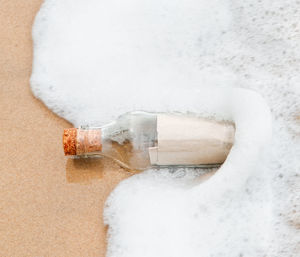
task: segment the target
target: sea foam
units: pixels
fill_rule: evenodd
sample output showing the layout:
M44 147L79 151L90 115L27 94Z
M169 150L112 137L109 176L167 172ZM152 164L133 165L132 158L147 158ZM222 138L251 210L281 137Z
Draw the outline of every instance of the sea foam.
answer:
M107 257L228 256L296 256L299 251L300 202L299 175L300 165L299 118L300 108L299 99L300 89L299 2L295 0L282 1L252 0L241 1L151 0L104 1L88 0L46 0L37 14L33 29L34 55L31 85L33 91L49 108L75 125L85 124L96 125L105 124L125 112L136 110L190 112L234 121L237 129L234 147L223 166L206 182L201 181L203 171L186 169L172 170L148 170L124 181L110 194L105 211L105 222L109 225Z

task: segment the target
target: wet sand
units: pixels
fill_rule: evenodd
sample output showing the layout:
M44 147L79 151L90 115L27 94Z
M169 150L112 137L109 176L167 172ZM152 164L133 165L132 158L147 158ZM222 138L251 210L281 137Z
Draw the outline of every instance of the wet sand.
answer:
M0 132L0 175L0 255L9 257L22 256L68 256L104 256L106 245L106 229L103 224L102 213L104 202L111 190L123 179L130 175L110 161L95 160L91 161L68 160L63 156L62 141L62 129L71 125L48 110L39 100L35 99L30 90L29 82L32 62L32 51L31 28L36 13L39 9L42 0L19 1L15 0L1 0L0 5L0 68L0 117L1 121Z
M106 230L102 218L102 211L105 200L113 188L123 179L131 175L108 160L76 161L66 159L63 154L62 143L62 129L71 125L48 110L39 100L35 99L30 90L29 82L32 60L32 51L31 28L36 13L39 9L42 0L19 1L15 0L0 0L0 100L0 145L0 256L11 257L28 256L32 257L47 256L71 257L76 256L104 256L106 245ZM292 226L297 228L298 222ZM295 118L300 120L300 115Z

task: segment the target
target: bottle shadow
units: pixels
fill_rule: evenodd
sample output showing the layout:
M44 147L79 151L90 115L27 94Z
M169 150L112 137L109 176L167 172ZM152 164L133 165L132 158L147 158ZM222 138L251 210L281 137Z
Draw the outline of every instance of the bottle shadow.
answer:
M66 178L67 182L72 183L82 183L84 184L89 183L93 180L101 179L103 178L104 170L104 166L103 159L101 158L80 158L76 159L68 159L66 165Z

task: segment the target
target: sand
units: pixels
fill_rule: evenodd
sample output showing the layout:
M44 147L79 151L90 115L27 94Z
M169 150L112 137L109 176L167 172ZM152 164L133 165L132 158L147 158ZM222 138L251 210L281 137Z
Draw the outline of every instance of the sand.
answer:
M42 1L38 0L25 1L9 0L3 0L0 4L0 68L0 117L1 121L0 134L0 175L0 255L9 257L22 256L104 256L106 245L106 229L103 224L102 217L103 204L108 195L121 179L128 177L128 173L109 161L96 160L92 162L74 161L66 159L63 154L62 143L62 132L64 127L71 127L69 123L54 114L32 95L29 85L32 61L32 50L31 29L33 21Z
M71 125L51 112L39 101L34 98L29 87L29 79L31 72L32 52L31 29L34 17L39 8L42 1L38 0L25 1L3 0L1 4L0 15L0 87L1 105L0 116L2 123L0 135L1 151L0 165L1 169L0 186L0 255L9 257L24 256L104 256L106 248L106 229L103 224L102 215L104 202L111 190L124 178L130 175L113 163L106 161L95 160L91 162L67 160L63 155L61 140L63 128ZM297 227L299 223L295 221L293 226Z

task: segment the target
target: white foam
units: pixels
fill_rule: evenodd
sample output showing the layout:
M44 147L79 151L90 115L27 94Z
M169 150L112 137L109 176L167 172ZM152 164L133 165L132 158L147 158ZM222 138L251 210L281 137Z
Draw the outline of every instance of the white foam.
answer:
M38 14L33 28L34 58L31 84L33 92L52 110L76 125L84 124L101 125L128 111L135 110L192 112L234 120L237 127L236 142L225 164L210 180L200 184L200 171L180 170L173 172L166 170L149 170L126 180L117 187L108 199L104 220L109 224L108 256L128 257L169 256L294 256L299 250L299 181L300 160L299 123L296 118L299 113L300 54L298 14L299 4L296 0L282 1L248 1L144 0L110 1L46 0ZM247 90L237 89L236 86L253 89L263 95L271 109L273 117L273 136L271 142L267 144L270 133L270 117L267 106L259 95Z

